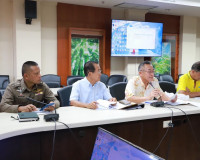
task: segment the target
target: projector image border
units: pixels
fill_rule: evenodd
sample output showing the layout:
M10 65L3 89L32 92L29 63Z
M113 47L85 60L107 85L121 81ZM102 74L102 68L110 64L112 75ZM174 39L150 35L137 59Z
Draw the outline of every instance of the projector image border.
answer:
M46 121L58 121L59 117L59 114L46 114L48 115L44 115L45 122Z

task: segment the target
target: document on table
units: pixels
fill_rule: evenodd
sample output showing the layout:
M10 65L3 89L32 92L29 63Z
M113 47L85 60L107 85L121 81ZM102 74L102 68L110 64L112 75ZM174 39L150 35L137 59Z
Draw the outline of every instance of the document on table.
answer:
M177 101L173 103L174 102L169 101L165 101L165 103L173 106L182 105L189 104L191 102L180 100L181 99L177 99Z
M130 103L125 103L123 100L122 102L126 104L123 104L119 102L112 102L105 100L97 100L97 104L98 102L97 106L98 106L97 110L108 109L117 109L117 110L126 108L131 107L139 105L138 104L129 102Z
M118 102L113 102L105 100L100 99L98 100L97 101L98 105L97 103L98 108L96 108L101 110L102 109L112 109L112 106Z

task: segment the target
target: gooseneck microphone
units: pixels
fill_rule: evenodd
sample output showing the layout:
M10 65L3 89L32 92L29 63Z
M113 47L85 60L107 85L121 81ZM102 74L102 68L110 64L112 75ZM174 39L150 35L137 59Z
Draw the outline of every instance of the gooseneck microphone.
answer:
M29 97L26 97L26 99L31 101L39 103L45 105L46 105L48 104L40 101L38 101Z
M164 105L164 101L163 103L162 98L160 94L158 93L160 97L161 101L154 102L150 104L151 106L158 107L163 107ZM151 82L148 83L152 86L152 88L156 89L155 88Z
M26 99L40 104L45 105L45 106L41 108L43 110L47 107L51 106L54 107L55 113L56 114L50 114L44 115L44 119L47 121L57 121L59 118L59 114L57 114L56 109L53 105L55 104L53 103L48 104L40 101L38 101L29 97L26 97Z

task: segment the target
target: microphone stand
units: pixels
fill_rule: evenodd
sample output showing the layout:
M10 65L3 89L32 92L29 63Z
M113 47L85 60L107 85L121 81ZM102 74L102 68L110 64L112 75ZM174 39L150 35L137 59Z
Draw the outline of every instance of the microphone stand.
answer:
M160 99L162 101L153 102L150 104L151 106L158 107L163 107L164 105L164 101L163 103L162 98L160 94L159 93ZM155 89L155 87L151 84L153 83L149 82L150 85Z
M44 119L47 121L57 121L59 118L59 114L57 114L56 109L53 105L52 107L54 107L55 113L44 115ZM39 103L45 105L49 105L47 103L41 102L33 99L29 97L27 97L25 98L31 101Z

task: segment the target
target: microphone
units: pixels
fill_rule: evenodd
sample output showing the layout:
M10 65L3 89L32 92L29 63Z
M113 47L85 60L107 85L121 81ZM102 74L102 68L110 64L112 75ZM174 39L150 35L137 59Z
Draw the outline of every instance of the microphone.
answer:
M59 118L59 114L57 114L56 109L53 105L55 103L51 103L49 104L39 101L38 101L29 97L26 97L26 99L31 101L39 103L43 105L46 105L44 106L39 110L41 111L50 106L54 107L55 113L56 114L52 114L44 115L44 119L47 121L57 121Z
M43 105L47 105L48 104L40 101L38 101L29 97L26 97L26 99L31 101L39 103Z
M161 101L153 102L150 104L151 106L158 107L163 107L164 105L164 101L163 103L162 98L160 94L158 93L160 97ZM156 89L155 88L151 82L148 83L152 86L152 88Z
M29 97L26 97L26 99L27 99L34 102L39 103L43 105L46 105L44 106L39 110L42 111L46 108L50 106L54 107L55 110L55 107L53 105L56 103L49 103L49 104L39 101L36 100ZM56 113L56 110L55 111Z

